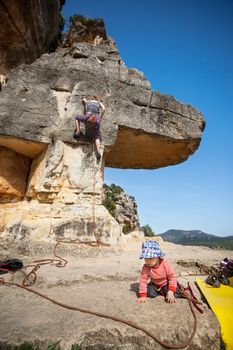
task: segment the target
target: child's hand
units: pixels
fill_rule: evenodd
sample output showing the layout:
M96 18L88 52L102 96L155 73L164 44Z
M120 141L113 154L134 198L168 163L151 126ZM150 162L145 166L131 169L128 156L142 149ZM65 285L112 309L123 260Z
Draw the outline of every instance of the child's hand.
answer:
M137 303L145 303L147 299L147 297L139 297L137 301Z
M86 98L82 98L82 102L85 103L87 102Z
M168 303L172 303L176 302L176 298L174 296L174 292L170 290L167 292L166 299L166 300Z

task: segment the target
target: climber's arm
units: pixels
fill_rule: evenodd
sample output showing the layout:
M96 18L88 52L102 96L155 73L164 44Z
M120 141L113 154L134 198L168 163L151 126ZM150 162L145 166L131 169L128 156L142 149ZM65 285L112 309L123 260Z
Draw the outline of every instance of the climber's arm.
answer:
M87 99L86 98L82 98L82 101L84 105L84 115L86 115L86 107Z
M106 109L102 102L99 102L101 109L101 117L102 119L105 113Z

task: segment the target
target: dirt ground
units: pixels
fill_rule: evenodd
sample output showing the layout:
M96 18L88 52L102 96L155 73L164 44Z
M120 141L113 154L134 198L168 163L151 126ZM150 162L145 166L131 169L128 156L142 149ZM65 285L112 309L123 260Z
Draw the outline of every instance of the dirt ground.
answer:
M69 261L65 268L59 268L53 265L42 266L37 272L37 279L35 284L32 288L61 302L86 309L102 312L124 318L145 326L160 337L174 343L185 341L193 328L193 319L186 300L179 300L176 304L168 305L162 300L148 300L146 304L140 305L136 303L137 299L138 279L143 262L139 257L143 238L133 238L115 248L99 247L101 248L79 247L65 245L58 247L57 253ZM75 343L82 349L151 349L163 349L160 345L143 333L125 325L103 318L64 309L22 289L15 287L0 286L0 350L14 350L26 341L41 350L48 349L48 344L58 342L61 350L70 350ZM173 263L180 280L185 283L189 280L199 298L199 292L196 288L194 282L196 275L203 275L203 268L208 269L212 266L218 266L220 260L227 256L233 258L233 251L215 250L203 247L183 246L165 242L160 242L161 247L169 260ZM217 320L208 306L204 305L204 316L198 314L198 329L193 341L187 349L219 349L219 326ZM35 256L17 256L27 264L35 258L43 258L48 255L43 255L39 248ZM21 283L23 276L23 272L19 272L14 275L14 282ZM10 257L6 247L0 251L0 257ZM7 281L12 281L13 275L3 275Z

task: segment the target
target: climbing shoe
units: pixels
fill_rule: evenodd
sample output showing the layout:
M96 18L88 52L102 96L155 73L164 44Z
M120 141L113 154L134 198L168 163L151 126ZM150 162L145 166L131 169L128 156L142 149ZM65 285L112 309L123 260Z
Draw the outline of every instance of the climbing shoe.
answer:
M221 284L219 280L218 279L218 275L214 274L211 275L210 275L206 278L205 282L213 287L218 288L222 285Z
M100 160L101 159L101 155L97 150L96 155L97 160Z
M230 281L228 279L223 273L219 272L218 275L218 280L221 284L225 285L229 285L230 283Z
M83 133L81 132L74 132L73 136L75 139L79 139L81 135L82 137Z

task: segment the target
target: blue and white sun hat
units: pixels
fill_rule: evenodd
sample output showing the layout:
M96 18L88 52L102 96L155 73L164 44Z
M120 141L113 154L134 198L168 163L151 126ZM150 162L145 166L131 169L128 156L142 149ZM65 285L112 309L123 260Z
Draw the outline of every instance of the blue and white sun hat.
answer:
M160 247L157 241L150 240L142 243L142 251L140 257L140 259L147 258L147 259L150 258L161 257L165 256L165 255L160 248Z

